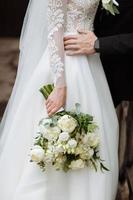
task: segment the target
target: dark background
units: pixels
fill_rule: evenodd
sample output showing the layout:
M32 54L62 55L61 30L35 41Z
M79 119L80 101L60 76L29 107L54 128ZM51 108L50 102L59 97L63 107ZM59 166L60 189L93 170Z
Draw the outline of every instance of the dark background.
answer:
M0 36L3 37L19 37L20 34L23 21L23 18L28 4L29 0L0 0Z

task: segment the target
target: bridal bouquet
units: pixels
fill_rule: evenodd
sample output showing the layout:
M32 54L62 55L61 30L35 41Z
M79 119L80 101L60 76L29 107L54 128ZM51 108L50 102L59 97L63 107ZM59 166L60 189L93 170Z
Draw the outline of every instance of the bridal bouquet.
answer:
M112 14L112 15L119 14L118 6L119 6L118 2L115 0L102 0L102 4L103 8Z
M100 138L98 132L98 127L94 121L91 115L80 112L80 104L75 104L76 108L74 111L66 111L64 110L57 113L51 117L45 118L40 121L38 126L37 135L35 139L34 147L32 148L30 153L31 157L31 161L37 163L42 170L46 170L48 166L53 166L57 170L64 170L64 171L80 169L86 167L94 168L97 171L99 167L102 170L108 170L104 165L100 157L99 152ZM53 85L47 85L40 89L46 100L53 88Z

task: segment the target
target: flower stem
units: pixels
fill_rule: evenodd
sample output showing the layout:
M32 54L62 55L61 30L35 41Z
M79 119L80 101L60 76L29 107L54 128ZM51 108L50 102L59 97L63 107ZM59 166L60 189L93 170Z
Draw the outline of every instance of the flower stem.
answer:
M43 85L45 86L41 87L39 91L40 91L46 100L47 100L48 96L50 95L54 88L54 85L53 84L49 84L47 85Z

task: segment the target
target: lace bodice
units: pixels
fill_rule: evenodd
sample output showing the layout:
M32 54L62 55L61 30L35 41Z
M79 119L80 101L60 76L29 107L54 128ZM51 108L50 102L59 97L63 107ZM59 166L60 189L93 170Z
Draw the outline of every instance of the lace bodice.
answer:
M93 24L96 11L100 0L48 0L48 32L49 30L48 39L48 43L50 55L50 62L51 66L54 76L54 84L58 87L62 87L66 85L65 81L65 77L64 56L64 49L63 38L65 33L75 33L79 29L89 30L93 30Z
M95 15L99 2L99 0L69 0L68 4L67 5L66 21L65 28L65 32L72 32L72 33L77 31L77 29L89 30L93 30L93 24Z

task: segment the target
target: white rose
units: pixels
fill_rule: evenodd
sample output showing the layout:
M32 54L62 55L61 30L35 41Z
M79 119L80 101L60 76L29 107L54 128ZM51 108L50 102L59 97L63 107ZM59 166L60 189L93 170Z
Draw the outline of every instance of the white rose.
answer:
M64 151L63 147L59 145L60 146L55 147L55 153L63 153Z
M100 142L100 139L98 134L96 133L90 133L89 136L88 144L91 145L89 146L94 148L98 146Z
M72 161L69 167L74 170L81 169L85 167L85 162L80 159L79 159L75 161Z
M77 132L75 137L77 141L81 138L81 134Z
M45 153L44 155L44 150L39 146L36 145L31 151L30 154L32 162L33 161L38 163L42 161L43 161L44 157Z
M62 131L70 133L73 132L77 125L77 121L72 117L68 115L65 115L58 120L58 125L62 130Z
M75 148L77 145L77 141L74 139L70 139L68 142L69 147L71 148Z
M62 132L59 136L59 140L60 142L67 141L69 138L70 137L68 132Z

